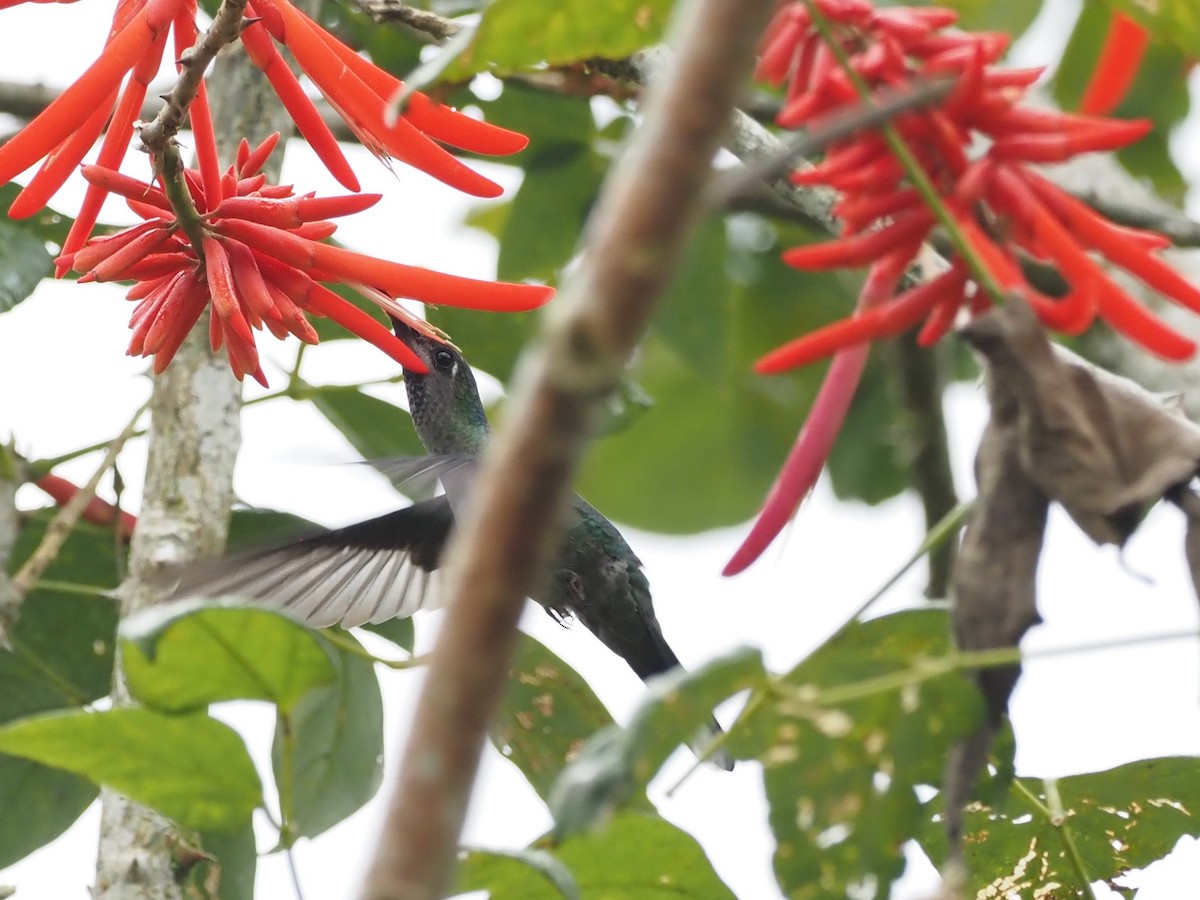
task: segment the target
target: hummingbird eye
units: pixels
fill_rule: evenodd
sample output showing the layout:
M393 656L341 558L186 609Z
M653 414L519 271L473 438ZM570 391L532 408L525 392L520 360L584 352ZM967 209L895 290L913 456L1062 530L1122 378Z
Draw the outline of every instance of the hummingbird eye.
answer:
M451 370L454 365L454 359L452 354L448 350L442 349L436 351L433 356L433 360L435 367L441 370Z

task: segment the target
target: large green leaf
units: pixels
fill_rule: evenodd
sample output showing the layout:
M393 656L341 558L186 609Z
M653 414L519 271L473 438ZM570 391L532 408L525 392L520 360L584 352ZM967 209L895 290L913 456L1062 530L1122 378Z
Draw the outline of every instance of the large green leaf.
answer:
M59 836L75 821L97 796L98 788L85 778L18 757L0 755L0 809L9 811L0 817L0 868L6 867Z
M800 898L844 898L847 884L860 885L862 898L884 898L904 866L903 844L921 831L925 818L915 787L940 783L946 751L954 741L974 728L980 715L980 698L968 678L932 664L950 653L946 612L925 610L895 614L848 627L781 680L730 737L729 748L737 756L761 760L772 828L777 842L774 864L777 879L786 896Z
M1141 760L1104 771L1067 777L1054 782L1070 835L1089 879L1109 882L1167 855L1183 835L1200 836L1200 821L1194 812L1200 809L1200 760L1190 756ZM966 809L964 850L970 873L969 891L980 896L1004 896L1008 891L1026 896L1043 896L1054 884L1074 895L1085 888L1069 859L1062 834L1045 813L1053 805L1043 780L1022 778L999 803L985 801L973 804ZM935 861L944 859L947 845L939 816L933 816L920 840ZM938 813L941 798L934 798L929 807Z
M599 57L618 60L660 40L673 3L668 0L614 0L601 4L577 0L496 0L485 9L473 44L447 73L450 78L460 78L469 73L491 69L500 74L531 68L541 63L564 64Z
M36 712L88 703L106 695L110 690L117 618L117 603L105 596L38 587L27 596L7 647L0 649L0 723ZM44 574L42 579L103 590L117 586L116 547L113 531L80 522ZM11 571L19 567L39 544L54 510L38 510L25 518L10 558Z
M692 836L657 816L624 812L600 829L573 837L550 851L553 858L564 864L578 888L579 895L587 900L731 900L735 897L713 869L702 847ZM458 891L488 889L492 900L558 900L572 895L549 876L547 863L535 865L507 854L469 852L460 869Z
M260 608L187 603L152 607L121 623L122 661L131 695L148 708L172 714L204 709L208 704L237 699L255 699L273 702L286 714L310 691L333 681L337 675L316 633L279 612Z
M559 657L534 638L521 634L509 671L509 681L501 709L491 730L491 738L502 754L518 767L543 799L548 799L560 772L578 753L583 742L601 728L612 723L611 715L585 680Z
M637 527L663 532L690 533L744 521L758 508L809 409L824 373L821 366L770 378L752 372L755 359L774 346L847 313L852 289L836 277L800 273L786 267L776 258L779 250L804 238L796 228L762 235L763 243L744 242L717 220L701 228L681 263L677 284L666 299L657 325L645 342L632 374L653 401L653 408L591 447L580 476L580 491L610 517ZM886 446L875 443L876 452L891 452Z
M562 774L550 799L557 837L569 837L586 831L632 800L636 801L667 758L684 741L690 740L711 721L713 708L733 694L749 688L763 688L766 678L760 651L743 647L691 671L677 669L652 681L642 702L626 729L613 725L592 737Z
M563 144L539 153L527 162L525 177L513 201L507 219L498 262L498 277L503 280L518 281L531 278L549 282L556 279L559 271L576 252L581 231L606 170L605 162L588 146Z
M311 397L312 403L346 438L363 457L367 460L406 455L422 455L424 451L408 414L401 408L372 396L355 387L325 388Z
M0 313L9 310L28 297L42 280L53 273L53 262L42 241L28 231L20 228L10 220L0 218Z
M276 784L294 836L314 837L351 815L374 795L382 780L383 739L382 730L382 702L378 680L371 661L328 643L326 648L338 674L335 682L307 693L291 714L279 714L272 754ZM355 640L347 634L342 640Z
M204 714L169 716L136 707L95 712L75 711L45 714L19 720L0 728L0 751L81 775L155 809L184 826L200 830L231 830L242 826L262 800L261 784L243 741L232 728Z
M53 273L53 254L46 246L61 246L73 220L48 208L26 219L16 220L7 217L6 211L21 189L19 185L12 183L0 187L0 313L9 310L27 298L42 280Z

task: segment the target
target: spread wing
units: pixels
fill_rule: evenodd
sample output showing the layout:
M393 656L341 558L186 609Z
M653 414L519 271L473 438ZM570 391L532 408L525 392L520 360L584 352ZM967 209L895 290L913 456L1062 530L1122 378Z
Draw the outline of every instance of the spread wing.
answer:
M315 628L338 624L349 627L412 615L417 609L437 606L438 592L429 588L455 517L444 495L344 528L318 532L296 540L198 564L186 570L175 593L176 597L235 595L287 611Z

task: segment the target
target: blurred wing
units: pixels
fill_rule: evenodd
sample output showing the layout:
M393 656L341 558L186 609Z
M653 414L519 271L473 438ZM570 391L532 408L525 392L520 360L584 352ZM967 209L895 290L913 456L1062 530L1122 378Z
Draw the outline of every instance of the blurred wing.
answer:
M364 522L218 560L198 564L185 570L175 597L234 595L285 610L315 628L337 624L348 627L411 616L417 609L437 606L437 592L428 590L455 519L450 504L444 495Z

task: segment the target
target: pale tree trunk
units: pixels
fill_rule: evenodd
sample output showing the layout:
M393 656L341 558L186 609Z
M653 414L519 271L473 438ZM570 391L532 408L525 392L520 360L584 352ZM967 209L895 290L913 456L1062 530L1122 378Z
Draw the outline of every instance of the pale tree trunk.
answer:
M159 600L154 578L162 569L221 551L225 541L232 498L232 475L240 440L240 386L231 373L224 352L210 352L204 318L182 346L168 370L154 381L149 451L142 506L131 547L128 577L120 589L123 617ZM183 895L174 875L173 850L181 839L177 828L158 814L106 788L103 795L95 896L99 900L175 900ZM241 137L246 136L252 145L277 130L290 134L290 121L265 80L236 43L223 51L208 84L221 160L228 164ZM114 674L113 697L115 706L130 702L118 665ZM282 155L282 146L264 169L270 179L277 182Z

